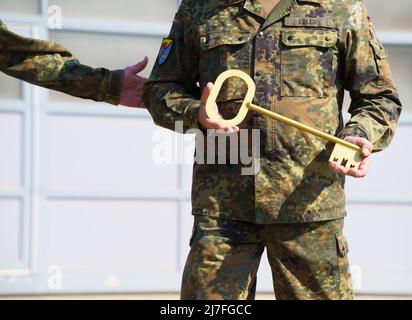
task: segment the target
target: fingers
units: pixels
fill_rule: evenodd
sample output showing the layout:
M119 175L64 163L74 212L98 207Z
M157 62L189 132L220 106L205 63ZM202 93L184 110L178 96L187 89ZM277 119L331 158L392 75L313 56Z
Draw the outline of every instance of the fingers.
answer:
M347 175L347 172L350 170L342 166L337 165L335 162L329 162L329 166L336 172L341 175Z
M359 146L362 147L362 151L361 152L364 157L366 157L370 156L373 150L373 146L372 143L365 138L361 137L352 137L350 136L345 138L346 141L350 142Z
M135 74L139 73L145 69L148 63L148 58L146 55L145 58L141 61L138 63L127 68L128 70L129 71Z
M349 175L356 178L361 178L365 177L368 171L370 164L370 160L369 158L365 158L361 163L358 169L350 169L348 173L348 175Z
M202 106L205 106L207 102L207 100L213 88L213 83L209 82L204 89L201 98L201 102ZM217 105L216 108L217 110Z
M341 166L334 162L330 162L330 166L333 170L339 174L346 176L351 176L355 178L362 178L366 176L369 168L370 162L370 156L373 150L373 146L371 142L366 139L367 138L350 136L345 138L345 140L361 147L361 153L364 158L360 165L358 169L352 168L348 168Z
M199 113L199 121L203 128L215 130L219 133L233 133L241 131L238 126L232 126L222 125L219 121L215 121L209 118L205 109L207 101L213 89L213 83L209 82L205 87L202 94L201 99L201 109ZM215 113L223 119L220 114L217 106L215 103L214 109Z
M366 176L370 165L370 158L368 157L363 160L360 165L358 169L350 168L348 168L341 166L334 162L330 162L329 164L332 170L336 172L341 175L347 176L351 176L355 178L362 178Z
M210 120L211 119L206 119L203 124L204 128L209 129L215 130L219 133L233 133L241 131L239 130L241 129L237 126L226 126L222 125L218 122Z
M230 126L222 125L220 122L212 120L211 119L207 117L206 113L200 117L199 120L203 128L208 129L216 130L217 131L221 131L218 133L232 133L239 132L240 128L237 126Z

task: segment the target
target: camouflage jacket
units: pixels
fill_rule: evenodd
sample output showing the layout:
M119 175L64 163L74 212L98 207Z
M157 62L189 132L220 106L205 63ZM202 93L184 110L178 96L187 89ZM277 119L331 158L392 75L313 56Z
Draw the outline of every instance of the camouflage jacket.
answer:
M0 71L5 73L11 76L46 88L63 92L77 97L91 99L97 101L103 101L117 105L119 100L122 84L122 80L123 74L121 70L111 71L101 68L96 69L83 65L68 51L62 46L54 42L34 39L20 36L8 30L4 23L0 20Z
M389 144L395 132L401 109L401 104L389 69L386 51L377 38L363 2L358 0L337 1L331 0L282 0L268 16L258 0L183 0L175 19L168 39L173 41L170 53L162 50L145 90L145 102L156 124L173 130L176 121L183 121L185 129L198 128L197 114L200 104L200 93L208 82L214 82L219 74L228 69L239 69L251 75L257 87L254 103L333 135L366 137L373 143L375 152L381 150ZM345 217L344 178L329 168L328 161L333 145L289 126L255 114L240 127L260 129L260 169L255 176L241 175L241 165L227 164L194 164L192 198L193 213L265 224L319 221ZM226 119L236 114L246 90L240 80L231 77L223 86L217 100L220 112ZM342 106L345 89L351 94L350 120L345 126L342 117Z

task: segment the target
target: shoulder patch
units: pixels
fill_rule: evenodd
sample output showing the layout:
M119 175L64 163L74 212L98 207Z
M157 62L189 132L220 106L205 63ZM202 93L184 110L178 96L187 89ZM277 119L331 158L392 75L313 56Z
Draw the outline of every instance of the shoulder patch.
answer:
M164 64L167 60L169 56L174 43L173 39L168 38L164 38L162 42L161 47L159 52L158 61L158 65L160 65Z

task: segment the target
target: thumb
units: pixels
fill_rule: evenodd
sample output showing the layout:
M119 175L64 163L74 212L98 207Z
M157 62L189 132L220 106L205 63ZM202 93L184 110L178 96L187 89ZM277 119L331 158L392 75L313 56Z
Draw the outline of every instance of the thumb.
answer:
M205 106L208 98L213 88L213 83L209 82L204 89L201 98L201 103L204 107Z
M143 60L138 63L127 68L128 70L129 71L135 74L139 73L140 72L145 69L148 63L148 57L146 56Z

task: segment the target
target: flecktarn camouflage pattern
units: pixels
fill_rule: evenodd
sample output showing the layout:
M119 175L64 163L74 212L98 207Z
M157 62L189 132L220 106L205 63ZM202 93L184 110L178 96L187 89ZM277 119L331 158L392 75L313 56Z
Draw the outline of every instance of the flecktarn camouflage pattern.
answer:
M364 2L359 0L282 0L268 15L259 0L183 0L168 37L174 43L165 63L157 63L146 86L145 102L156 124L174 130L176 122L183 122L185 130L199 128L198 115L201 93L208 82L214 82L220 73L229 69L238 69L249 74L256 84L255 104L339 137L360 136L372 141L375 151L380 151L389 145L396 131L401 105L388 65L387 54L369 21ZM256 175L242 175L242 165L195 163L193 174L192 203L195 222L191 246L182 281L182 299L250 299L254 297L257 270L262 252L266 247L274 278L274 288L278 299L353 299L347 257L347 244L342 232L345 209L344 178L329 168L328 160L333 146L311 135L257 114L250 114L241 129L260 129L260 169ZM241 80L232 77L224 85L216 101L224 118L233 118L237 113L247 89ZM342 114L344 90L351 94L350 121L344 126Z
M343 226L343 219L328 221L305 223L259 225L252 223L221 219L207 216L197 215L195 221L191 241L191 249L184 270L181 293L181 298L185 300L213 299L240 300L251 299L255 298L256 282L256 276L261 256L265 247L272 271L276 298L290 300L294 299L305 300L321 299L334 300L346 300L353 299L353 292L347 256L349 251L347 242L342 232Z
M4 23L0 20L0 71L5 73L11 76L46 88L63 92L77 97L91 99L97 101L103 101L117 105L119 100L122 84L122 80L123 74L121 70L112 71L102 68L95 69L81 64L74 56L61 45L54 42L34 39L20 36L8 30Z
M375 151L380 151L389 144L396 130L401 105L390 72L385 49L376 37L373 27L369 24L367 12L363 2L358 0L337 1L327 0L282 0L267 17L258 0L184 0L176 16L168 39L173 40L173 47L164 63L157 63L146 86L145 102L155 122L162 127L174 129L176 121L183 121L185 129L198 128L197 116L200 94L207 82L214 82L218 75L227 69L239 69L251 75L257 87L254 103L328 133L342 137L352 135L365 137L373 143ZM328 159L333 146L311 135L259 115L253 115L240 127L260 129L260 170L256 176L241 175L241 165L199 164L194 165L192 195L193 213L262 224L321 221L345 217L344 179L329 168ZM242 81L234 78L225 83L217 100L220 112L226 119L236 115L246 89ZM351 119L344 128L342 117L342 103L345 89L350 91L352 101L350 109Z

